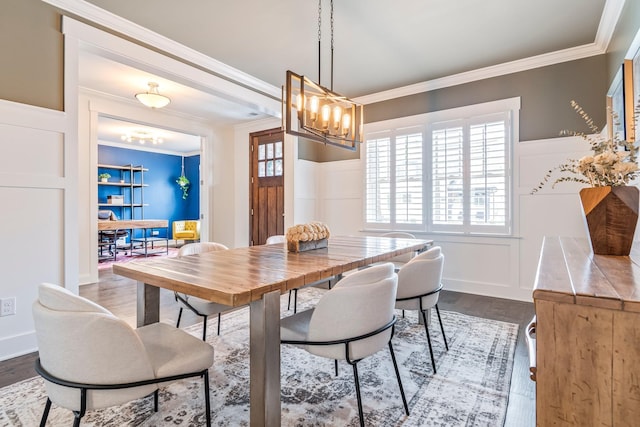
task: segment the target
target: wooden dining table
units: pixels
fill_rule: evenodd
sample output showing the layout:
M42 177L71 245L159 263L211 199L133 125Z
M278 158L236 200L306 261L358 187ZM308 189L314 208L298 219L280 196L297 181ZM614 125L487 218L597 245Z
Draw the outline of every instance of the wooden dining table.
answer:
M328 247L301 252L289 252L285 244L264 245L210 252L179 258L166 258L148 259L113 265L113 273L137 280L137 325L142 326L159 321L160 287L234 307L250 305L250 426L279 426L281 421L280 384L280 295L289 291L325 279L339 279L343 273L407 253L424 251L432 244L431 240L362 236L340 236L329 238Z

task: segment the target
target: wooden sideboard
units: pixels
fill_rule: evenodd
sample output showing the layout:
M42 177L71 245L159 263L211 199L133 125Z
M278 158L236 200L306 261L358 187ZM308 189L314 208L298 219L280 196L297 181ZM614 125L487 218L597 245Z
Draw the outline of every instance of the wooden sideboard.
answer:
M593 255L587 240L571 238L546 237L543 244L533 295L536 315L536 417L538 426L638 426L640 422L640 248L635 244L630 256L615 256Z

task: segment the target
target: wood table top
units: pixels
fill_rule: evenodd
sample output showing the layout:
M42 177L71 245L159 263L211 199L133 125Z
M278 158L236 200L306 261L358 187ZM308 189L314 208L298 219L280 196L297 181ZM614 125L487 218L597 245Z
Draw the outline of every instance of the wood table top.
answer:
M640 312L640 244L634 243L630 256L593 255L588 240L584 239L564 237L545 237L539 263L533 295L535 300L545 300L627 311Z
M376 237L365 236L351 237L330 237L328 247L298 253L288 252L285 244L264 245L210 252L178 258L154 258L113 265L113 272L147 284L185 293L230 306L241 306L259 299L267 292L278 290L282 293L360 267L392 258L399 255L424 249L431 244L429 240Z
M147 220L115 220L117 221L109 220L98 220L98 231L119 230L129 229L152 228L164 228L168 227L168 220L164 219L151 219Z

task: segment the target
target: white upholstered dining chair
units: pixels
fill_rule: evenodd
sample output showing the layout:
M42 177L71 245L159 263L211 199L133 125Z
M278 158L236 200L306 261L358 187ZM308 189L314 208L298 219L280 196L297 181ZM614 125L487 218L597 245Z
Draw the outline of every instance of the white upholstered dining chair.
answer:
M57 285L44 283L39 286L39 295L32 308L38 345L39 358L36 362L36 370L44 379L48 398L41 421L41 426L45 426L52 403L68 409L74 412L74 426L78 426L86 411L113 406L153 394L154 398L154 411L158 411L158 396L159 384L190 377L203 376L207 426L211 425L210 412L208 368L212 367L214 352L210 345L185 332L163 323L156 323L135 329L102 307Z
M221 313L232 308L226 305L213 302L178 292L174 292L175 299L179 303L180 307L179 313L176 325L179 328L184 307L187 308L197 315L203 318L203 332L202 339L206 340L207 321L209 316L217 314L218 319L217 334L220 335ZM215 251L228 250L228 247L222 244L214 242L198 242L183 245L179 250L177 256L179 258L191 255Z
M291 298L293 293L293 301L294 299L293 308L294 314L297 313L297 298L298 288L294 288L289 291L288 299L288 303L287 310L291 310ZM265 244L269 245L276 244L286 243L286 236L282 235L275 235L268 237ZM313 286L320 285L318 284L328 283L329 289L331 286L331 279L323 279L303 286L302 287Z
M413 258L398 271L398 287L395 308L403 310L418 310L418 315L422 317L425 328L434 375L436 371L436 367L428 324L427 314L428 310L435 307L446 349L449 349L438 306L439 294L443 287L442 276L444 261L444 255L438 245Z
M416 255L415 252L410 252L394 257L385 262L391 262L394 264L396 272L404 265L412 259ZM381 237L400 238L404 238L415 239L415 236L413 234L405 232L389 232L381 235Z
M376 353L386 346L389 348L406 414L409 412L391 341L395 325L394 307L397 285L397 277L392 262L356 272L344 278L322 296L314 308L281 319L281 343L299 346L312 354L336 360L345 360L353 367L360 425L364 426L364 421L357 365L360 360Z

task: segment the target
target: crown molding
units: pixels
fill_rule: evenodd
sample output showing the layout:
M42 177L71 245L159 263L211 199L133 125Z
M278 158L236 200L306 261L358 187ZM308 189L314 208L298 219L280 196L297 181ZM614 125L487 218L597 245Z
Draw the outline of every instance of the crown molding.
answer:
M352 100L364 105L435 90L439 89L510 74L588 57L603 54L604 50L594 43L549 53L496 65L461 73L402 87L355 98Z
M162 51L188 62L199 66L225 79L251 90L278 100L281 98L281 88L272 85L177 42L87 2L83 0L41 0L61 10L130 38L154 47Z

